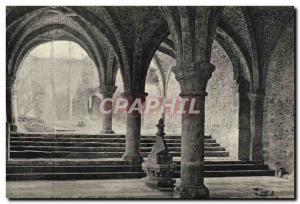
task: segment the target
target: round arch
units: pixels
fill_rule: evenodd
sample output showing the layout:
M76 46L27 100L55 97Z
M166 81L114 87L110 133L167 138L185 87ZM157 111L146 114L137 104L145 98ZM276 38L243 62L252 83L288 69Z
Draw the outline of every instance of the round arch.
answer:
M103 70L105 61L104 57L98 41L96 42L95 36L85 27L80 26L78 23L68 16L69 14L53 11L49 8L43 8L35 9L23 16L21 16L17 19L8 17L7 42L7 77L8 77L6 86L7 100L7 116L8 122L13 124L16 119L13 119L13 107L12 99L14 92L14 87L17 71L29 52L39 45L49 42L59 40L64 40L71 41L79 45L90 57L97 68L99 80L104 76L105 71ZM13 11L9 11L8 16L11 15Z
M35 12L34 15L38 20L27 22L28 17L23 20L28 23L25 24L20 23L20 27L15 27L15 34L10 36L8 33L11 31L7 30L7 36L9 36L7 50L7 70L9 75L14 74L14 69L18 69L17 68L23 56L25 56L28 51L37 45L41 43L46 42L53 40L67 40L75 42L85 49L85 50L93 60L97 66L100 72L105 73L101 68L105 62L103 54L99 48L98 44L95 40L93 34L91 33L74 21L69 19L67 16L63 16L56 13L52 13L48 11L40 12L38 17ZM50 14L51 21L47 20Z
M93 51L91 51L85 41L79 40L81 39L77 37L73 34L64 30L56 29L54 29L49 31L45 31L45 33L41 33L41 35L38 35L29 40L28 42L21 47L20 48L10 61L11 66L10 64L9 70L12 70L8 73L15 75L19 68L23 60L27 55L32 50L42 44L47 43L53 41L62 41L60 40L70 41L75 43L79 45L87 53L94 63L96 65L99 77L100 77L101 73L99 69L99 63L96 59L96 57ZM50 33L54 31L61 33L55 37Z
M29 51L23 59L18 70L14 84L15 94L11 97L17 101L17 110L16 119L32 117L45 121L45 126L54 127L57 121L64 123L68 126L78 120L88 121L89 127L94 125L96 117L92 117L92 112L90 111L94 106L90 104L90 97L98 92L100 81L98 75L98 71L93 61L79 44L71 41L62 40L58 40L53 42L51 41L37 45ZM25 121L27 121L26 120L18 120L18 130L29 131ZM97 110L93 109L93 113L96 114ZM99 115L96 115L97 119L101 119ZM35 104L33 107L29 104Z

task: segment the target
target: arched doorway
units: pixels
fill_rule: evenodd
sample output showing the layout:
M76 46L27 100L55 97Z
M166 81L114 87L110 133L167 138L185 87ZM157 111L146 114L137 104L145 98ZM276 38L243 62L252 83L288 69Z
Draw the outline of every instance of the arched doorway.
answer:
M70 41L54 41L41 44L32 49L24 58L17 71L15 82L15 89L17 96L17 110L18 132L44 132L67 131L86 131L98 129L96 120L102 117L98 114L93 112L91 97L99 92L99 76L95 65L83 48L79 45Z

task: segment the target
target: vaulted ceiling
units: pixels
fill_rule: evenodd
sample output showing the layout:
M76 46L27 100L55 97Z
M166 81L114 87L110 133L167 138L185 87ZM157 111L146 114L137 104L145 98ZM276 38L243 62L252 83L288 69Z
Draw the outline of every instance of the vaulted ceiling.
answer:
M73 7L49 6L51 7L7 7L6 19L7 23L7 75L14 75L20 64L29 51L40 44L55 40L68 40L76 42L87 52L98 68L100 77L101 83L107 83L115 78L115 70L111 71L112 54L118 62L126 90L137 91L143 91L148 67L156 51L161 52L174 58L179 54L175 52L176 42L172 38L166 18L162 11L165 8L157 7L103 7L99 6ZM251 89L260 89L263 70L268 61L270 54L280 36L281 31L285 29L286 24L293 19L294 12L292 7L224 7L219 17L215 38L229 55L235 70L235 76L237 81L241 78L248 80ZM172 14L171 18L177 19L176 14Z

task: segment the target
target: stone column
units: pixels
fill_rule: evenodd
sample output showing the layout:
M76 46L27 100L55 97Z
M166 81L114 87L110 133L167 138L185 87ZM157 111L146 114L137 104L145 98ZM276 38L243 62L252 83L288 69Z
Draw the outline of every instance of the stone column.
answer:
M133 164L141 164L143 160L143 157L141 156L140 149L141 126L141 114L139 111L135 110L130 113L127 113L127 117L126 138L126 148L125 152L122 157L125 161L130 161L132 165ZM125 91L122 96L128 100L128 111L131 106L135 100L141 100L141 103L144 103L147 93L137 93Z
M17 111L17 94L14 83L15 83L15 77L10 77L8 78L7 79L6 91L7 103L7 122L9 123L9 127L11 132L16 132L17 130L17 116L18 118Z
M12 88L12 89L11 93L12 91L11 99L12 103L11 101L12 105L12 123L15 124L15 131L17 131L17 126L18 120L17 122L18 117L17 108L17 92L15 88Z
M259 92L257 93L250 93L248 94L250 102L250 136L251 134L250 141L250 160L255 162L258 163L263 163L263 151L262 136L263 110L264 96L265 96L264 92Z
M239 138L238 155L238 159L241 160L249 160L250 158L250 104L249 99L246 93L239 92L239 117L238 121L239 125Z
M102 113L103 115L103 124L101 133L110 134L114 133L114 131L112 129L112 112L113 114L112 105L112 100L106 100L103 107L104 111L107 111L107 113ZM106 85L104 84L100 86L100 93L102 94L103 98L103 100L108 99L112 99L113 95L115 92L117 88L117 86L113 85Z
M174 70L176 78L179 82L181 87L181 92L180 96L188 99L185 110L187 111L191 104L193 98L195 101L195 110L199 110L199 113L183 113L182 116L181 150L181 184L174 189L174 196L177 198L209 198L209 190L204 184L204 134L205 112L205 97L207 94L205 91L207 82L215 68L211 63L196 63L189 67L184 67L180 70L178 69Z

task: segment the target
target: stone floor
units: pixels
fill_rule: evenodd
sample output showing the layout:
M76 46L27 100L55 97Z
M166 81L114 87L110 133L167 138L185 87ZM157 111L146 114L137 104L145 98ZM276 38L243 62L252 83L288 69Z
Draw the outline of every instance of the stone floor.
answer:
M106 199L111 198L120 199L125 198L130 199L134 198L139 199L165 199L172 198L172 192L160 191L146 187L141 179L126 179L124 180L87 180L65 181L29 181L7 182L7 191L6 193L8 198L62 198L85 199ZM290 199L294 198L294 181L275 177L227 177L223 178L206 178L205 182L210 191L210 198L215 199L263 199L267 198L272 199L281 198ZM273 196L265 197L256 196L254 188L258 187L274 191ZM178 179L177 184L180 182Z

